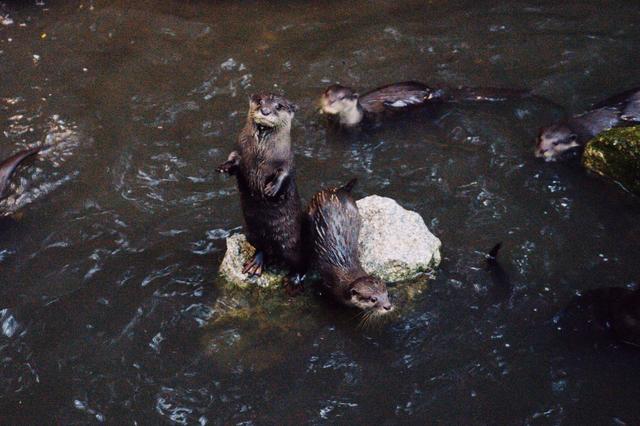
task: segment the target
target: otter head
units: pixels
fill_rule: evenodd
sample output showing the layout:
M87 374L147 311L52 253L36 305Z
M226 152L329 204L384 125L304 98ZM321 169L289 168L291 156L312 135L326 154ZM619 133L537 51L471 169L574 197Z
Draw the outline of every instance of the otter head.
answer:
M535 154L537 158L543 158L547 161L554 161L564 154L568 151L580 146L578 142L578 135L573 132L566 124L555 124L541 129L538 136L536 145Z
M356 107L358 99L358 94L351 89L337 84L330 86L326 89L321 98L321 104L323 113L332 115L336 115L355 107Z
M326 114L333 115L338 115L342 124L349 125L356 125L362 118L362 113L358 103L358 95L350 88L335 84L326 89L321 98L321 111Z
M346 291L345 298L345 304L356 307L365 311L369 311L377 315L385 314L392 311L393 307L389 299L386 284L380 279L370 276L364 276L351 283Z
M281 128L290 126L295 112L297 111L298 107L283 97L273 94L255 94L250 97L249 117L257 126L265 128Z

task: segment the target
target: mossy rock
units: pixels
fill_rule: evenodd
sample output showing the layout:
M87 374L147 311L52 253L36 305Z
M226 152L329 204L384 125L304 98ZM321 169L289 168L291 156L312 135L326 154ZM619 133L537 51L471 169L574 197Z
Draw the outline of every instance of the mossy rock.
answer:
M598 174L614 180L628 190L640 196L640 126L617 128L601 133L587 144L582 160L584 167Z

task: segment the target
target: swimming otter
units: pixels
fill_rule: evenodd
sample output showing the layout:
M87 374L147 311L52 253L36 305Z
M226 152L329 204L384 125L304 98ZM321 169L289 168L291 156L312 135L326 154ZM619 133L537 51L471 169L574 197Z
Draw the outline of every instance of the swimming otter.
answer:
M586 143L603 131L616 127L636 124L640 123L640 88L636 88L608 98L594 105L593 109L558 123L540 129L536 142L535 155L539 158L543 158L547 161L553 161L569 153L581 153Z
M386 285L383 281L366 273L360 263L358 253L358 240L361 222L357 206L351 195L351 191L356 181L355 178L342 187L326 189L315 194L307 209L307 220L310 249L315 264L322 276L325 285L336 299L349 306L357 307L373 315L385 314L393 309L389 300Z
M571 302L563 311L559 318L562 325L570 331L580 334L587 332L590 337L612 337L622 343L634 346L640 347L640 290L632 290L620 287L604 287L589 290L574 298Z
M268 263L284 263L290 270L294 285L298 283L300 275L305 271L301 239L302 208L296 184L290 134L292 118L298 107L283 97L272 94L255 94L250 99L247 121L237 140L236 149L229 156L228 160L218 167L218 171L236 175L241 200L241 204L246 226L247 239L256 249L255 256L244 264L243 272L251 276L259 276Z
M49 146L40 146L24 150L23 150L4 160L0 165L0 200L7 198L9 194L10 179L17 168L23 161L39 152Z
M521 97L530 95L526 91L492 88L432 88L422 83L414 81L395 83L376 88L362 95L355 93L353 89L337 84L331 85L326 89L321 98L321 109L323 113L337 117L337 123L342 126L351 127L358 125L364 120L375 120L383 114L406 110L412 107L430 105L447 102L464 101L502 101L512 97Z

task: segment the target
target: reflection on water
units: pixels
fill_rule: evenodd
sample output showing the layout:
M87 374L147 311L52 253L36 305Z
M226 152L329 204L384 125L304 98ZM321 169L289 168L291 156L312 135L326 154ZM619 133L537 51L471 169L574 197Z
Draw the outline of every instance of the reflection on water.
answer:
M4 158L30 145L49 144L53 146L15 175L14 196L0 207L13 218L0 224L0 409L3 419L30 421L54 418L61 423L165 421L179 424L372 422L409 423L599 423L638 423L638 353L610 341L571 345L552 320L577 292L601 286L638 285L639 204L636 198L570 164L547 164L534 160L532 140L538 128L564 114L557 107L533 98L493 105L454 105L421 112L365 133L335 134L325 129L316 98L328 84L338 81L362 91L388 82L415 79L435 84L529 88L574 112L633 85L640 39L637 7L631 2L585 2L539 6L522 2L370 2L345 8L344 3L218 3L126 1L0 3L0 152ZM411 297L394 319L363 330L355 317L309 290L303 299L230 293L216 278L227 236L242 229L235 180L216 175L212 169L224 159L243 123L250 92L280 90L301 106L293 130L300 189L305 200L319 188L359 176L358 196L375 193L396 198L404 207L419 211L444 245L444 262L435 280ZM511 285L507 293L497 291L483 254L502 240L500 260Z

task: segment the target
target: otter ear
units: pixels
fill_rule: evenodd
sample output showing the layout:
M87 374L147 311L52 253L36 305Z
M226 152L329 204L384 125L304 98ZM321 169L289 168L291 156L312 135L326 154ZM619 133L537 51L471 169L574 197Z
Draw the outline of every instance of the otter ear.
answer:
M352 287L353 288L348 288L344 290L344 296L345 300L349 300L354 296L358 294L357 290L356 290Z
M292 112L297 112L299 110L299 106L298 105L293 103L289 103L289 110Z
M570 143L574 143L577 142L578 137L577 134L573 133L571 134L570 134L568 139Z
M355 100L357 100L359 98L359 94L357 93L353 93L350 97L350 99Z

